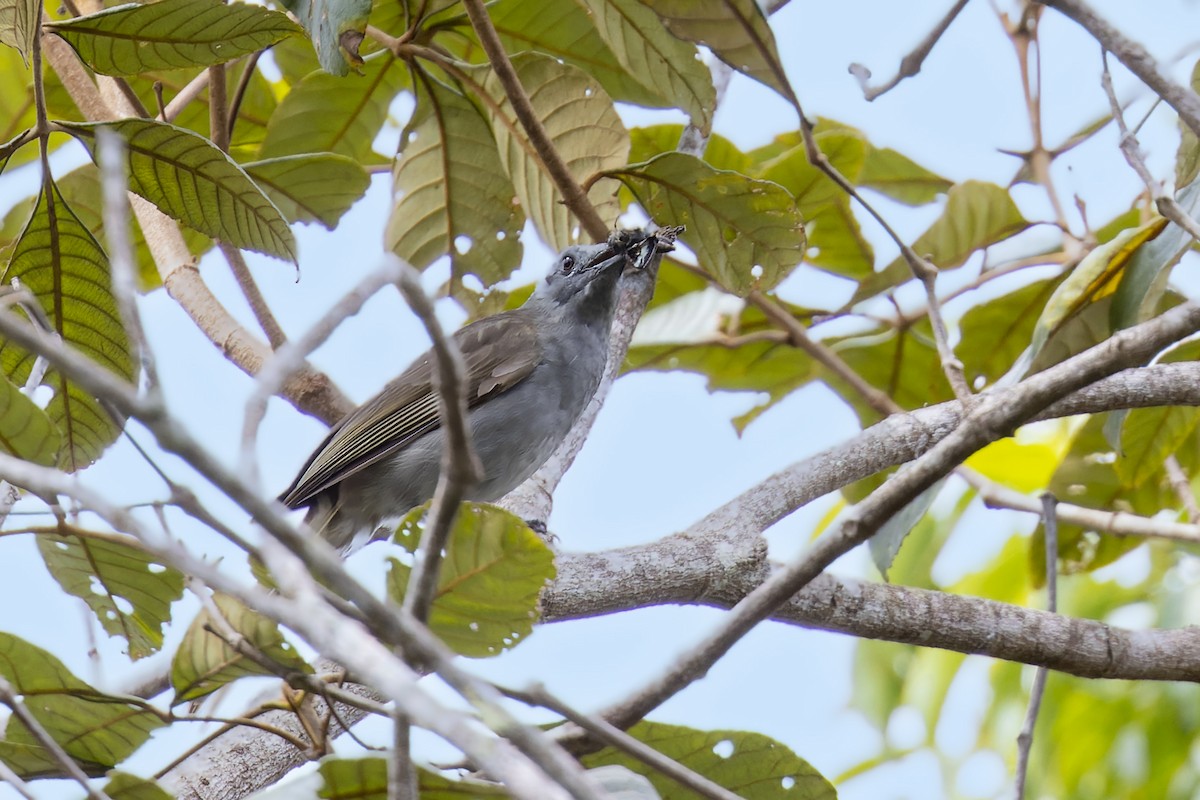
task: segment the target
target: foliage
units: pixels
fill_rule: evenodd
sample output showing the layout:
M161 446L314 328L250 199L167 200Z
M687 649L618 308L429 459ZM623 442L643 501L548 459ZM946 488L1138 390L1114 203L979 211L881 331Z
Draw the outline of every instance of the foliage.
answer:
M72 350L136 398L158 399L136 324L123 314L121 279L176 299L233 362L241 328L180 288L215 244L301 264L293 225L316 223L331 231L384 171L391 180L384 246L420 271L449 265L441 291L475 313L517 303L527 289L502 290L536 237L555 251L643 215L662 225L684 225L679 251L662 265L656 293L621 370L699 374L710 391L750 393L753 404L731 421L740 434L775 406L817 385L836 396L867 427L889 414L953 400L955 359L973 390L1017 384L1189 298L1173 269L1196 248L1189 232L1136 196L1125 213L1095 231L1063 213L1049 165L1105 127L1089 120L1058 149L1042 144L1040 90L1019 70L1036 145L1020 159L1012 184L948 178L887 144L882 133L803 114L768 16L754 0L495 0L485 10L510 61L499 63L461 1L284 0L267 6L199 0L49 9L28 0L0 0L0 169L41 168L37 192L13 204L0 226L0 311ZM45 732L114 798L167 796L157 784L116 771L154 732L247 677L276 676L304 689L265 704L296 711L316 756L332 718L312 724L309 692L334 681L271 613L194 583L158 549L125 534L133 513L123 494L104 531L67 517L98 510L65 491L75 505L40 497L53 524L18 528L0 512L5 534L33 536L44 568L136 660L166 648L171 628L187 630L169 646L171 699L153 702L93 688L42 648L0 631L0 675L38 725L8 716L0 758L21 779L62 776L63 764L38 736ZM1195 525L1200 412L1192 406L1145 407L1131 396L1102 413L1043 428L995 431L959 472L909 499L870 543L877 570L895 585L1016 605L1037 605L1046 577L1045 528L1011 536L977 573L945 581L933 565L943 549L969 536L994 484L1027 497L1046 491L1073 507ZM1027 694L1019 665L997 661L983 668L990 697L959 756L947 755L936 734L957 681L971 681L975 663L959 653L868 639L855 651L853 707L884 734L899 709L915 710L924 732L911 748L883 747L834 781L782 744L759 733L696 729L640 720L631 736L746 798L833 798L841 786L915 752L930 752L948 785L973 753L1011 753ZM1200 729L1195 684L1103 683L1053 675L1031 770L1039 794L1058 797L1185 797L1200 778L1190 744ZM555 552L526 522L499 507L462 504L439 573L427 627L456 655L480 660L523 645L542 621L541 592L556 579ZM0 452L34 468L79 473L103 457L135 416L161 418L162 408L117 402L12 339L0 339ZM1138 539L1115 527L1065 521L1056 527L1062 615L1111 622L1136 605L1166 629L1192 601L1176 574L1194 546ZM715 132L719 93L706 58L755 81L795 109L798 127L748 149ZM387 760L328 757L316 797L389 797ZM384 592L391 609L405 603L425 508L404 516L392 539ZM125 177L136 202L129 276L105 219L104 169ZM1184 125L1171 197L1186 215L1200 213L1200 139ZM196 507L189 489L171 483L168 500L242 547L264 585L285 586L265 566L270 556ZM421 769L421 798L504 796L496 785ZM587 767L616 763L648 776L662 798L694 797L631 755L609 747L582 758ZM375 624L372 607L321 572L322 590L356 627ZM1042 5L1029 2L1004 30L1020 54L1036 45ZM832 481L840 505L860 501L903 469ZM1095 572L1137 550L1150 566L1141 580L1121 585ZM627 125L621 103L665 111L690 122ZM843 289L838 303L808 298L802 287L818 277ZM213 464L192 464L198 473L253 512ZM205 601L191 621L173 615L187 585ZM123 139L123 164L103 164L101 132ZM479 696L466 693L485 726L513 732ZM96 162L68 171L49 156L67 148ZM921 219L916 234L891 237L890 214ZM1197 360L1195 343L1153 357L1167 363ZM939 272L929 296L917 291L923 258ZM284 390L300 407L319 380ZM255 373L270 353L264 349L238 366ZM381 151L384 129L399 133L398 149ZM1044 193L1055 218L1048 220L1029 192ZM714 602L710 597L671 595L670 602Z

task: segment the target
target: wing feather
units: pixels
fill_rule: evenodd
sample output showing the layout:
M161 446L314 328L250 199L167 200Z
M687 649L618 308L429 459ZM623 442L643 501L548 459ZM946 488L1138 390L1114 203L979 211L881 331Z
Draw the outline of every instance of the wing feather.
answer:
M310 457L291 486L279 498L289 509L308 505L318 494L405 447L416 439L440 426L437 397L432 387L431 353L427 352L377 395L353 411L337 424ZM454 337L464 357L468 377L467 406L472 407L517 385L529 375L542 359L542 349L533 320L519 309L480 320L457 331Z

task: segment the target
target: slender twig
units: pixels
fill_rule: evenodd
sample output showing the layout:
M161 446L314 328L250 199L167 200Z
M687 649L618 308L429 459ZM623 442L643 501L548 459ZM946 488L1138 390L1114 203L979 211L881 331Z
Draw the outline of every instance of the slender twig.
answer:
M740 800L736 794L640 741L602 719L579 711L551 693L544 685L539 683L522 690L499 687L501 692L510 697L530 705L544 707L578 726L600 742L613 747L629 755L702 797L711 800Z
M1110 103L1121 137L1119 147L1127 162L1143 181L1160 214L1173 222L1188 233L1195 240L1200 242L1200 223L1190 216L1176 200L1164 191L1161 182L1155 180L1142 156L1137 138L1128 128L1122 111L1116 98L1108 66L1106 53L1102 53L1103 67L1101 82Z
M895 87L904 79L916 76L920 71L923 63L939 40L957 16L967 4L968 0L958 0L954 5L917 46L902 59L896 75L885 83L877 87L872 87L867 84L872 76L870 70L860 63L851 64L848 71L858 80L866 101L872 101Z
M224 241L219 241L218 245L229 266L237 284L273 350L277 350L287 342L287 337L256 282L240 249Z
M1015 798L1022 800L1025 796L1027 774L1034 733L1044 694L1048 671L1045 667L1037 667L1035 673L1026 716L1021 730L1017 738L1017 761L1015 777ZM1058 552L1056 502L1055 496L1048 492L1042 495L1044 540L1046 565L1047 611L1054 614L1057 610L1057 590Z
M256 73L256 66L264 51L256 51L250 55L240 76L229 106L227 132L227 141L231 140L240 112L240 108L244 99L250 83Z
M419 796L417 771L412 758L411 745L411 721L406 715L396 710L393 714L393 747L388 760L387 800L416 800Z
M1054 8L1073 20L1090 33L1105 49L1114 53L1123 64L1166 102L1174 108L1182 120L1196 135L1200 137L1200 96L1186 87L1174 81L1159 69L1155 60L1141 44L1128 38L1106 20L1101 17L1083 0L1038 0L1041 4Z
M1118 510L1110 511L1089 508L1066 503L1058 503L1055 517L1066 523L1081 526L1090 530L1102 531L1121 536L1130 536L1165 539L1200 544L1200 525L1182 523L1171 520L1157 520ZM1034 498L982 478L976 485L982 499L987 506L1038 514L1045 513L1042 505Z
M26 800L37 800L29 785L18 776L4 761L0 760L0 781L8 784Z
M576 216L587 233L596 241L604 241L608 234L608 227L598 214L558 153L541 121L537 116L481 0L462 0L466 12L494 71L539 157L566 204Z
M1183 469L1177 457L1173 453L1165 459L1164 465L1168 479L1191 523L1200 531L1200 506L1197 502L1189 477Z
M426 620L435 595L442 556L460 503L467 489L482 476L482 466L473 447L467 411L468 377L465 362L456 341L446 336L436 316L433 303L421 287L419 273L408 264L401 264L397 285L411 309L422 322L432 342L433 363L432 386L438 397L442 431L445 439L438 482L412 568L409 585L402 607L420 621Z
M225 64L221 63L210 66L207 71L209 75L209 102L210 140L220 149L227 152L229 148L229 130L226 73Z
M129 234L130 220L126 171L126 152L124 140L115 132L102 128L97 131L96 143L102 183L104 232L107 240L114 296L130 343L136 350L147 379L147 390L152 402L161 403L161 392L155 360L142 324L137 304L136 270L132 242Z
M163 112L164 121L173 122L188 104L200 96L207 87L210 79L210 74L208 70L203 70L190 81L167 103Z
M85 791L89 800L111 800L107 794L91 785L89 778L75 761L52 736L19 698L18 693L5 677L0 674L0 702L11 710L12 714L27 729L29 733L62 769L65 775L79 784Z

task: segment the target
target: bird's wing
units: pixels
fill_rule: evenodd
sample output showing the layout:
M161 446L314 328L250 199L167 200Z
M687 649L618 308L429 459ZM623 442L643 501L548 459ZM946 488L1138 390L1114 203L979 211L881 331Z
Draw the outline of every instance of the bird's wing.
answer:
M432 355L428 352L377 395L350 413L333 428L325 440L313 453L293 483L278 499L291 509L307 504L320 492L403 448L420 436L440 426L438 400L432 386ZM541 360L542 350L533 321L519 314L506 313L477 321L457 331L454 337L464 357L467 375L467 405L472 407L515 386L530 374Z

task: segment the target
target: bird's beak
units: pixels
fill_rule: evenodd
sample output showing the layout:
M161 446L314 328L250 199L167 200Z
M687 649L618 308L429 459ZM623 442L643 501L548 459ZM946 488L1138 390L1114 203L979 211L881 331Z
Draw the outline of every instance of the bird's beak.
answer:
M609 247L599 253L589 264L587 268L590 271L602 271L627 261L627 256L624 252L616 250L615 248Z

